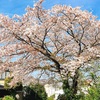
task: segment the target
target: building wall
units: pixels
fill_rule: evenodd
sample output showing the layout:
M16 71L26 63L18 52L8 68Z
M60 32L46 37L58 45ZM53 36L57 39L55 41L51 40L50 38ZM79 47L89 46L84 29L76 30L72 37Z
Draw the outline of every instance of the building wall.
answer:
M59 95L59 94L63 94L64 93L62 89L60 87L56 87L52 84L47 84L44 86L48 97L53 96L51 95L55 95L55 99L53 100L56 100Z
M0 85L3 85L4 87L4 80L0 80Z

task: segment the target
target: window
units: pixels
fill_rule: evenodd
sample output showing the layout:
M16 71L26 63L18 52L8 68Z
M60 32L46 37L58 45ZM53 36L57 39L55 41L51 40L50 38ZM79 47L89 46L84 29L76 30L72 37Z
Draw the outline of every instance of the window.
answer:
M0 75L0 80L4 80L9 74L10 73L9 70L6 70L5 72Z

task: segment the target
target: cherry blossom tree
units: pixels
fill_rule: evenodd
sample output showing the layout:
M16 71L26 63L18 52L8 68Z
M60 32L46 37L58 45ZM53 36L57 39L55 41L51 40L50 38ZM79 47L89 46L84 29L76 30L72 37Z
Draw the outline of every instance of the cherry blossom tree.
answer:
M79 7L73 8L71 6L61 5L56 5L54 6L50 9L43 9L42 4L43 0L41 0L35 4L33 8L29 7L26 8L27 12L23 16L15 15L11 18L7 16L0 14L0 58L3 63L0 66L0 70L1 72L7 69L11 70L14 77L13 80L12 85L18 81L23 81L23 79L27 77L30 73L36 70L49 70L49 71L57 73L63 80L67 80L67 84L69 84L68 78L72 79L72 88L74 88L73 94L77 92L77 87L78 81L77 83L78 75L78 70L86 64L88 64L91 60L95 60L100 58L100 21L97 20L95 16L91 13L87 11L82 11ZM18 57L17 60L13 58Z

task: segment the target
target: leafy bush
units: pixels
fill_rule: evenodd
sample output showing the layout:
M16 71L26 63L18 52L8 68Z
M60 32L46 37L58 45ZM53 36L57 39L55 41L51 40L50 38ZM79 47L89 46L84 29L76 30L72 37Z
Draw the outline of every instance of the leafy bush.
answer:
M34 90L28 86L25 86L23 90L24 92L24 100L41 100L41 98L37 95L39 94L36 94Z
M1 100L16 100L11 96L6 96Z
M38 84L34 85L32 84L29 86L25 86L23 90L24 92L24 100L47 100L47 95L43 86Z
M66 100L66 96L63 94L61 95L59 95L57 99L58 100Z
M88 90L88 94L85 96L84 100L100 100L100 85L96 86L90 86L92 87Z
M67 79L63 81L63 87L62 85L64 93L63 95L59 95L59 99L58 100L74 100L72 99L77 100L79 99L76 99L76 95L73 91L73 89L69 84L68 80ZM62 99L62 98L63 98L64 99Z
M40 98L43 98L40 100L47 100L47 94L46 94L44 86L43 86L39 84L34 84L36 85L30 85L30 87L34 90L36 94L38 94Z

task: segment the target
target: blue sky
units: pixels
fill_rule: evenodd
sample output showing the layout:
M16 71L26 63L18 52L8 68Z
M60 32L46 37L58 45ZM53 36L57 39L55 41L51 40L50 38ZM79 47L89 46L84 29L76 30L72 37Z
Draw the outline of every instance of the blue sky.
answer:
M53 5L57 4L61 4L70 5L74 7L79 6L84 10L86 9L87 10L91 12L92 11L94 15L98 16L99 20L100 18L100 0L45 0L43 4L44 8L49 9L47 8L51 8ZM34 2L33 1L33 0L0 0L0 13L7 15L12 16L15 14L17 14L21 15L25 13L25 9L28 5L32 7ZM38 0L35 0L36 1Z

